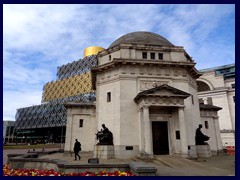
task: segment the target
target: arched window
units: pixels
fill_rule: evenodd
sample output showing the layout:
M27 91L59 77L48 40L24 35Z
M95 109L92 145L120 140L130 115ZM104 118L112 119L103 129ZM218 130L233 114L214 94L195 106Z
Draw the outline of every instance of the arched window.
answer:
M197 86L198 92L207 91L211 90L210 89L210 88L206 83L201 81L197 81Z

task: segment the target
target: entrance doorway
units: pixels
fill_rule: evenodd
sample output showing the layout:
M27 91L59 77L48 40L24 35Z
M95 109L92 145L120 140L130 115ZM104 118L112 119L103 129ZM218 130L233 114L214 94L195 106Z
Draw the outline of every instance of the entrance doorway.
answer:
M168 133L168 122L152 122L152 128L153 146L153 154L156 155L162 155L169 154L169 150Z

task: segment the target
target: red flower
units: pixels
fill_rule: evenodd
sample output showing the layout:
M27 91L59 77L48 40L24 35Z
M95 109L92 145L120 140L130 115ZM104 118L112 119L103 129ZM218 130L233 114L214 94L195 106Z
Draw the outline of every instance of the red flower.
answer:
M3 168L3 175L6 176L135 176L130 172L122 172L120 171L108 172L104 170L99 172L100 173L96 172L95 173L88 171L86 171L82 173L61 173L57 172L52 169L48 170L46 169L42 170L34 169L16 169L14 170L9 168L9 165L4 165Z

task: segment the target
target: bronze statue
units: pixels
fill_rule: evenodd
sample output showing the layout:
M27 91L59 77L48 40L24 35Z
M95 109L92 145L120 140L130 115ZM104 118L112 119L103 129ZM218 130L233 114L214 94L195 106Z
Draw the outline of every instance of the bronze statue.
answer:
M113 145L113 137L112 132L108 130L108 128L104 125L106 124L102 124L103 129L100 130L102 131L98 131L96 135L96 137L99 141L100 142L96 145Z
M203 134L201 131L202 125L200 124L198 128L196 130L196 136L195 137L196 145L205 145L209 143L205 142L206 141L207 141L211 138L209 137L208 136Z

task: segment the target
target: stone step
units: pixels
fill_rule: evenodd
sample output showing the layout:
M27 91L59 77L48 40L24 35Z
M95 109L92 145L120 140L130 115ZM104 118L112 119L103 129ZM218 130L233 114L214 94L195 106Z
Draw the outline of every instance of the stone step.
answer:
M202 167L203 165L199 163L192 160L187 159L185 158L174 156L165 156L159 157L160 156L156 157L156 158L155 162L159 162L166 166L174 168L181 167Z

